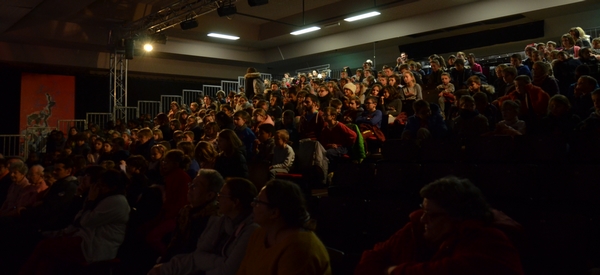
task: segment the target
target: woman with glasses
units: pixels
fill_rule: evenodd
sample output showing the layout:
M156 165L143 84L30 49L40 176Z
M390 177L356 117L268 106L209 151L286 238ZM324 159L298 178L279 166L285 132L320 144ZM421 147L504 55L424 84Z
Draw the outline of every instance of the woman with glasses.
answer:
M254 221L261 226L251 235L245 256L236 275L257 274L269 275L282 274L298 274L311 275L332 274L328 254L323 244L313 232L314 224L311 224L310 216L306 209L305 201L300 188L295 184L287 181L277 180L272 180L263 187L253 204Z
M218 194L219 210L222 216L212 216L198 241L196 250L192 253L176 255L167 263L157 265L147 274L151 275L183 274L235 274L244 256L249 239L252 234L259 226L252 221L252 202L257 193L255 186L248 180L240 178L228 178Z

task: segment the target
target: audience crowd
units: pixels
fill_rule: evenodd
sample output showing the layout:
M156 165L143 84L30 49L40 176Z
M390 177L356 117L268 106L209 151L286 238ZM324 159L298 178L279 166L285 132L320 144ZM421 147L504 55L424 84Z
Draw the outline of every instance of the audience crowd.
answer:
M496 64L491 72L472 55L459 52L446 58L434 54L429 57L427 72L403 52L394 67L385 65L379 72L368 59L355 73L345 66L339 79L315 72L295 78L286 74L281 80L263 81L255 68L248 68L241 91L219 91L214 98L205 95L202 102L171 103L169 112L127 121L116 120L105 125L88 124L86 129L70 128L66 138L60 130L48 135L44 154L31 153L26 160L16 157L0 158L0 251L7 274L68 274L110 266L120 260L125 274L332 274L333 257L314 232L316 223L309 213L310 189L326 187L342 165L406 157L404 151L388 151L391 143L419 150L435 142L461 155L485 141L487 146L499 146L498 139L515 147L527 137L549 141L568 157L587 150L582 144L596 144L600 135L600 38L590 40L579 26L561 37L560 45L554 42L527 44L524 55L512 54L509 64ZM514 237L523 228L507 215L489 206L479 189L466 179L444 177L421 188L422 208L410 214L410 221L389 239L364 252L354 274L523 274L519 244Z

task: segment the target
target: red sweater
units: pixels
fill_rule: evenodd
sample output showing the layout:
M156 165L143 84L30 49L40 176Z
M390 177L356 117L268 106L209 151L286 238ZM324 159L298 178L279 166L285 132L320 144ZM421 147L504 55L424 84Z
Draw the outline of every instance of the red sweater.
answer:
M339 147L341 146L351 148L354 144L356 140L357 136L356 132L355 132L342 123L338 122L334 127L330 129L326 124L319 138L319 141L325 149L329 149L331 145L335 144Z
M165 186L165 190L164 195L165 199L163 203L162 210L164 213L162 220L175 219L177 216L181 208L183 208L188 202L187 196L188 190L188 185L191 181L190 177L184 170L177 168L177 169L164 177Z
M374 248L363 253L362 258L355 271L355 275L362 274L382 274L391 266L397 266L391 274L397 275L406 274L422 275L429 274L443 275L448 274L496 274L500 275L523 274L518 252L503 232L493 226L484 226L481 222L473 221L464 221L455 234L449 237L438 247L433 249L433 256L427 256L428 246L423 238L424 227L420 220L422 209L410 214L410 222L386 241L376 244ZM496 217L497 222L502 217Z
M300 117L299 129L300 139L309 138L313 140L318 140L323 129L325 125L324 120L320 112L315 112L317 113L309 114Z
M546 116L548 112L548 106L550 97L547 93L537 86L530 84L527 87L527 92L531 100L531 104L533 108L534 113L540 118ZM506 100L520 100L520 107L521 105L520 114L523 115L528 114L528 106L525 101L525 97L520 94L516 90L506 95L498 98L498 103L500 108L502 106L502 102Z

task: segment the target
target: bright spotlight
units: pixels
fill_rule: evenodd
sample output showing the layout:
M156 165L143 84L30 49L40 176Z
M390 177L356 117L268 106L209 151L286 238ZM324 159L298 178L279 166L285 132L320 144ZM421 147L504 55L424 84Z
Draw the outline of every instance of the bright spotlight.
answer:
M148 43L143 46L145 47L143 47L146 52L149 52L153 50L153 46L150 44Z

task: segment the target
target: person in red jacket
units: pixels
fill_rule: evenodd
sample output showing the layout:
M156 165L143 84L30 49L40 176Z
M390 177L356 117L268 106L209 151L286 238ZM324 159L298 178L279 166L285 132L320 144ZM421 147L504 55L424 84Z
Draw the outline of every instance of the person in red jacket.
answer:
M537 86L533 85L529 76L521 76L515 78L514 82L515 86L515 91L514 91L497 99L498 107L501 106L503 101L508 100L513 100L511 101L519 100L521 103L521 109L519 113L523 116L533 119L539 120L540 119L547 115L550 95Z
M355 271L355 275L366 274L420 275L429 274L443 275L448 274L496 274L500 275L523 274L518 252L505 233L512 236L514 232L521 232L520 226L501 212L491 209L478 188L468 180L454 177L445 177L429 184L421 189L420 194L423 198L422 209L411 213L410 222L386 241L375 245L373 249L365 251Z
M335 161L335 159L347 154L356 141L357 133L342 123L339 123L336 118L338 114L336 109L332 107L328 107L324 109L323 118L326 124L320 135L319 140L321 144L327 151L326 155L330 162Z

